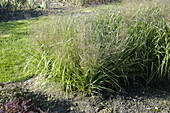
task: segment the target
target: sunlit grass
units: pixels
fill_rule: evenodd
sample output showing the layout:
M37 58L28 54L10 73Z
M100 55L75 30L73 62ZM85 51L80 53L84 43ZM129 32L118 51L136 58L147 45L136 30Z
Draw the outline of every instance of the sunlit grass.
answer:
M169 45L170 29L169 22L164 15L169 12L164 12L166 9L163 4L154 3L154 4L140 2L139 4L135 3L132 10L129 5L126 11L123 6L118 6L108 9L106 6L103 11L98 8L90 9L90 14L85 16L80 16L68 15L52 17L52 18L36 26L33 32L33 36L37 39L33 41L36 48L25 69L30 74L40 75L59 83L62 87L63 91L70 92L81 92L89 94L105 90L111 92L117 89L121 89L123 86L127 87L134 83L138 83L144 85L146 87L152 83L158 82L165 79L169 76L170 69L169 52L170 52Z
M31 19L33 20L27 20L11 22L4 23L0 23L0 82L18 81L19 80L25 79L30 76L24 76L23 71L23 67L25 66L25 62L29 55L27 52L27 50L30 46L30 40L28 32L30 29L30 25L36 22L36 19Z

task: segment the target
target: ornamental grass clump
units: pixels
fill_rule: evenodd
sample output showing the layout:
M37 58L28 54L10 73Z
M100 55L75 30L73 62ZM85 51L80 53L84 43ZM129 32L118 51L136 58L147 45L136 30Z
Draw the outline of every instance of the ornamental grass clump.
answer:
M39 32L36 38L35 45L37 47L37 51L36 54L38 53L37 57L38 59L33 58L27 68L29 68L29 65L33 62L37 63L31 72L35 74L35 70L36 70L36 74L40 74L43 75L48 78L52 78L54 80L58 82L62 85L64 91L68 92L73 91L88 92L92 92L92 90L95 86L96 83L99 84L97 79L101 79L99 77L95 78L100 64L97 63L99 51L97 50L98 48L97 43L96 45L91 41L90 37L87 37L88 34L86 26L89 26L81 19L85 20L85 19L81 17L64 16L60 16L57 18L53 18L53 19L49 21L54 23L53 24L49 23L50 22L44 23L43 27L39 27Z
M134 20L127 24L128 26L128 30L127 34L128 38L127 47L125 51L123 52L125 53L123 56L128 59L127 61L131 62L128 68L127 72L131 75L135 75L135 78L143 78L146 84L150 84L153 81L160 81L168 77L170 68L170 62L169 55L170 47L169 49L170 39L170 29L169 22L162 16L163 12L156 6L151 6L148 8L144 6L142 6L140 10L136 12L136 15L134 16ZM136 71L133 70L136 69Z
M68 92L82 92L86 94L90 94L102 91L107 91L112 92L118 89L126 88L132 84L137 83L147 86L163 80L169 77L170 71L170 23L164 18L162 10L156 5L144 4L139 7L141 9L133 10L130 14L128 11L128 16L132 15L131 20L128 19L125 13L121 10L111 10L106 12L104 11L96 12L92 19L91 15L87 16L63 15L54 17L38 25L34 31L32 37L34 37L33 41L34 47L33 45L34 52L27 63L24 71L28 74L44 76L46 79L54 81L62 86L62 90Z

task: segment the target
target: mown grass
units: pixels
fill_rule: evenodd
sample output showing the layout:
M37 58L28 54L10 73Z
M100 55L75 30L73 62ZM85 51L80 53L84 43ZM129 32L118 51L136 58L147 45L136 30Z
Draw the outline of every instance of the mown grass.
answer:
M30 25L34 23L36 19L31 19L33 20L28 20L18 21L12 22L0 23L0 82L9 82L17 81L28 78L30 76L24 76L23 69L25 66L26 59L28 58L29 54L28 55L28 50L30 47L30 40L28 32L30 28Z
M69 92L83 92L89 94L103 90L112 91L120 89L124 86L129 86L132 84L140 84L147 86L168 78L170 73L170 46L169 48L170 40L170 29L169 22L164 15L169 13L164 6L168 3L163 3L150 2L135 4L132 9L130 8L125 11L124 7L119 7L108 10L101 11L100 9L95 11L92 15L86 16L60 16L54 17L38 25L34 31L33 35L37 39L33 41L36 49L33 56L25 69L29 71L31 69L31 74L40 75L59 83L60 83L64 91Z

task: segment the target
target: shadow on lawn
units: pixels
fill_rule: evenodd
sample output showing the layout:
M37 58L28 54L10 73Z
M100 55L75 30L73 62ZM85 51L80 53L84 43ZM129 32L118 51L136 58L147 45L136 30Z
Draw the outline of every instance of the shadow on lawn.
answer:
M44 11L40 10L20 10L16 11L4 12L0 12L0 22L5 22L9 21L18 20L28 19L41 16L45 16L49 14L48 13Z
M14 22L10 22L6 23L0 23L0 33L5 34L11 34L9 33L19 35L21 34L17 34L23 32L25 35L26 31L27 30L24 30L25 25L26 27L26 23L24 22L18 22L12 23Z

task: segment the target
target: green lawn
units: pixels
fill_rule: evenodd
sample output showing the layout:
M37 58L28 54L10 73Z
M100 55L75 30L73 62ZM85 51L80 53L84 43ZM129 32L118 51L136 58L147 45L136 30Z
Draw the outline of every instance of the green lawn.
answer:
M3 23L0 23L0 82L17 81L25 79L29 76L23 76L23 68L26 62L26 60L29 55L27 51L30 46L30 38L28 32L31 27L32 24L36 22L37 19L33 19L29 20L25 20L12 22Z

